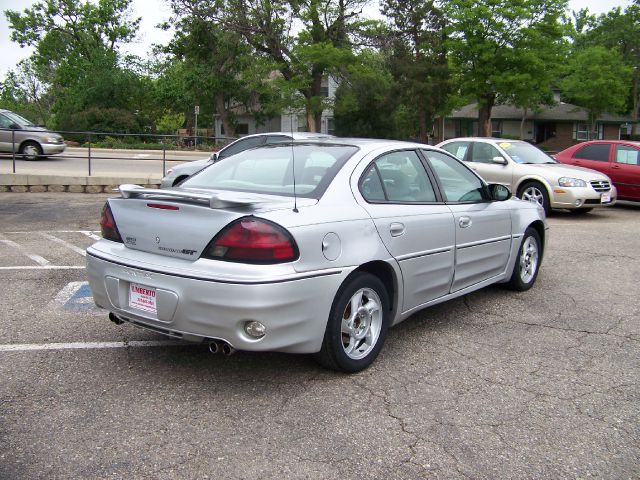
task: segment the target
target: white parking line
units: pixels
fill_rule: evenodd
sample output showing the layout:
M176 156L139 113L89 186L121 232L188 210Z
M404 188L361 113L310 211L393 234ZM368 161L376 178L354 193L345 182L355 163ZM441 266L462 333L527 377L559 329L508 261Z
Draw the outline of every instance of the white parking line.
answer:
M0 352L14 352L37 351L62 350L83 350L102 349L125 348L142 348L153 347L176 346L196 345L197 344L169 340L165 341L139 341L133 340L128 342L88 342L66 343L32 344L10 344L0 345Z
M0 267L0 270L59 270L70 270L85 269L85 266L65 266L47 265L42 266L16 266Z
M71 250L83 256L87 256L85 250L74 245L68 242L53 235L43 232L38 232L41 236L62 245Z
M102 238L94 233L95 232L89 231L81 231L78 233L81 233L85 235L94 240L99 240Z
M10 240L0 238L0 243L13 247L32 260L37 263L41 266L45 266L50 265L50 262L44 258L38 255L30 253L22 246Z

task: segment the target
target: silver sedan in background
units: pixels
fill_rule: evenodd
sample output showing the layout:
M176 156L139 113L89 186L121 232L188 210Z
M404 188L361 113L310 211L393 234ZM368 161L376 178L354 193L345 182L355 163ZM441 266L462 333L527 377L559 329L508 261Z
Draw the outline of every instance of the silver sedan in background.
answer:
M391 141L332 139L322 141L271 145L247 150L204 169L175 188L163 190L121 185L121 197L108 200L101 215L102 239L87 249L88 277L96 304L110 311L112 322L126 322L179 339L209 343L212 350L274 351L313 354L322 365L343 372L356 372L369 366L380 352L389 328L421 309L499 282L522 292L534 286L548 236L544 210L536 204L512 198L507 186L488 184L451 154L422 144Z
M328 138L333 136L324 134L307 132L270 132L250 135L245 136L227 145L217 152L213 153L207 158L190 162L183 163L169 169L161 181L160 188L168 188L176 186L193 174L218 161L245 150L263 145L288 142L292 140L302 140Z

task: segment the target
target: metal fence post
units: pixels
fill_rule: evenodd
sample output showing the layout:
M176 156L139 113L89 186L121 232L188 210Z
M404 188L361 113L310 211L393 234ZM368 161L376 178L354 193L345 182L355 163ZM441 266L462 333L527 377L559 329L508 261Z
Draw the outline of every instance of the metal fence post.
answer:
M88 138L88 176L91 176L91 135L89 135Z
M13 170L14 175L16 172L16 154L15 135L15 129L13 129L12 132L12 154Z
M163 168L162 166L163 178L166 174L166 145L163 138L162 146L163 144L163 164L162 162Z

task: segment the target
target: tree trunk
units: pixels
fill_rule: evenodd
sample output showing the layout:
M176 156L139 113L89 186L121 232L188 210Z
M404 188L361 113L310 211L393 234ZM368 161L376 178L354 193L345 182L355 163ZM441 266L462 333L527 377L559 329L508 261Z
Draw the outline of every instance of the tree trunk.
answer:
M308 127L308 131L317 133L321 132L322 102L322 85L323 69L313 69L312 76L312 85L304 93L306 101L306 114Z
M428 143L427 120L427 115L426 111L422 102L421 101L418 107L419 125L419 141L422 143Z
M482 137L491 137L492 132L491 115L492 108L495 102L496 94L486 94L479 97L478 101L479 105L478 120L478 135Z
M637 136L640 132L640 127L638 124L640 105L640 67L636 67L634 74L633 83L633 102L632 119L634 123L632 129L632 133Z
M225 104L225 100L224 93L220 92L215 95L216 108L217 112L220 116L223 124L224 132L224 137L231 138L235 137L235 129L232 125L229 118L229 114L226 108Z
M523 111L523 115L521 120L520 131L520 139L522 140L526 139L524 137L524 127L526 119L526 117L528 109L524 107Z

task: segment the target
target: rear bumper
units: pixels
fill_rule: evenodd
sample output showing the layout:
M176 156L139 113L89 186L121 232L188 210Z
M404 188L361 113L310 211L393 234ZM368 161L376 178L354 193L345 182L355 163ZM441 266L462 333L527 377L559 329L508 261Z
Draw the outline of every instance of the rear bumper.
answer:
M292 353L312 353L320 350L331 305L335 294L348 272L344 271L316 272L305 277L284 281L256 283L243 283L221 282L159 273L122 265L97 256L88 251L87 266L90 287L97 305L138 326L188 341L200 342L216 339L225 341L238 350L257 351L276 351ZM156 289L157 313L149 313L129 306L129 291L131 282ZM245 323L252 320L261 321L266 327L266 335L258 340L249 337L244 330Z
M592 187L553 187L551 203L552 208L568 209L589 208L605 207L615 205L617 198L617 190L613 185L609 191L610 198L608 202L602 202L602 194L608 192L596 192Z

